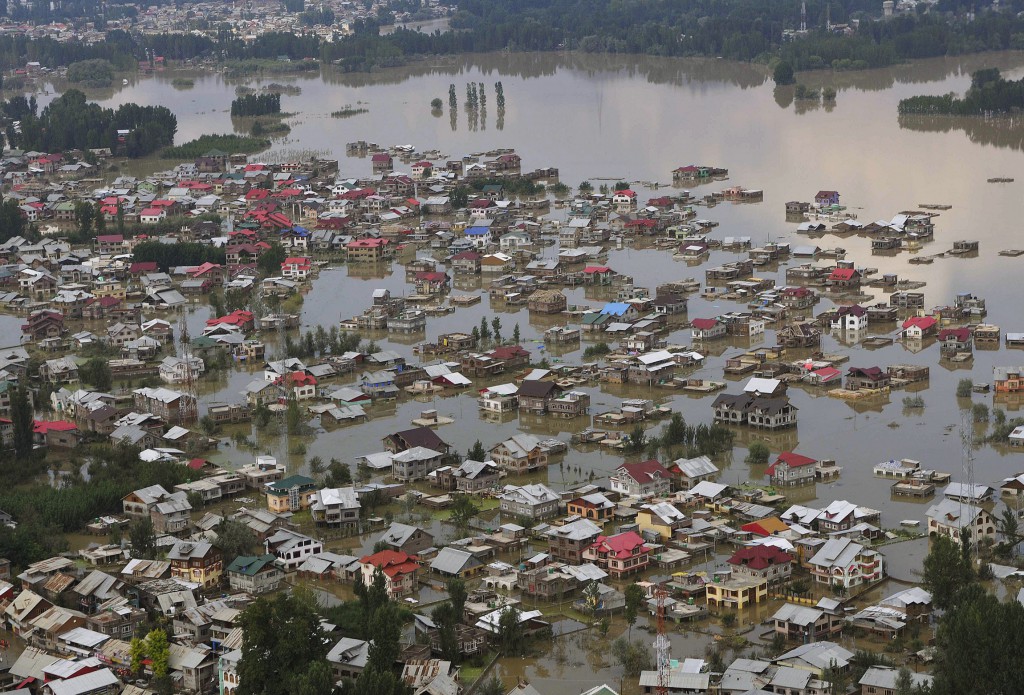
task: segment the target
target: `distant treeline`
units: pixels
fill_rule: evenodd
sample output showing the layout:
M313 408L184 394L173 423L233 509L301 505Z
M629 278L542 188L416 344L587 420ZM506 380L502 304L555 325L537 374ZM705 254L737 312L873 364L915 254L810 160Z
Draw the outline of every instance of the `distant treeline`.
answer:
M277 93L263 93L261 94L251 94L238 97L232 101L230 111L232 117L254 117L281 113L281 96Z
M20 133L12 125L7 128L7 136L11 147L48 152L60 152L71 149L109 148L131 157L145 156L172 143L177 127L176 116L164 106L140 106L133 103L123 104L116 110L106 109L93 102L89 102L81 91L71 89L53 101L36 116L34 98L26 102L23 97L15 97L2 106L4 113L21 112ZM119 130L128 132L119 136ZM26 104L32 109L26 112Z
M399 64L420 56L505 50L520 51L575 50L596 53L629 53L669 56L711 56L742 60L785 59L797 70L825 67L848 69L884 66L909 59L1024 47L1024 0L1003 0L1004 13L982 10L968 22L974 4L961 0L939 0L928 12L879 20L881 3L876 0L807 0L807 35L789 41L784 32L800 27L801 0L517 0L455 0L457 10L449 21L455 31L429 34L403 29L381 36L379 19L357 20L352 34L321 42L316 36L276 32L263 34L250 43L242 42L224 26L212 28L210 35L179 34L135 37L121 30L111 31L103 44L84 46L13 36L0 37L0 69L22 66L26 60L36 60L48 68L101 57L120 69L151 53L175 60L208 57L231 61L259 59L301 61L309 57L337 64L349 72ZM825 31L826 24L847 24L859 19L859 26L851 36Z
M1024 80L1010 81L1003 79L998 68L978 70L972 76L972 83L963 99L958 98L952 93L939 96L917 96L901 100L898 107L899 114L948 115L964 116L1008 113L1024 110Z

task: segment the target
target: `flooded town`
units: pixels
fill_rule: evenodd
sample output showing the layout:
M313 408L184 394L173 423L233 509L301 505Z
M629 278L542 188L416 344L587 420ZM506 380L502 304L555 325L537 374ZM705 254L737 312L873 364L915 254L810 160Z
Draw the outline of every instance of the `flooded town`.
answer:
M1024 52L1009 50L928 57L862 69L802 69L788 82L770 62L574 50L463 52L371 66L324 58L378 17L400 37L477 31L457 3L331 3L280 9L276 4L156 6L101 23L30 20L31 4L12 2L0 37L80 48L117 40L225 33L244 46L282 35L327 46L319 56L251 58L141 54L130 70L86 52L60 65L22 58L3 69L0 254L0 692L63 695L179 693L353 695L802 695L1014 692L1024 612L1021 509L1024 490L1024 313L1020 306L1022 134L1019 115L912 112L907 100L965 94L965 101L1024 76ZM831 37L856 35L834 4L821 19ZM914 4L885 2L878 23L912 16ZM785 41L809 41L806 2Z

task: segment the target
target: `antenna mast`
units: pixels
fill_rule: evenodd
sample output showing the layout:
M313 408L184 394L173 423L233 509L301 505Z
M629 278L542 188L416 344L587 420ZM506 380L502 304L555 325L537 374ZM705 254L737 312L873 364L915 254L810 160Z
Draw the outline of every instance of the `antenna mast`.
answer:
M183 391L185 395L179 410L181 424L185 425L194 423L198 421L198 405L196 393L195 375L193 369L193 357L191 353L190 337L187 325L187 315L183 312L179 320L179 335L180 357L183 361L184 368L183 383Z
M962 479L965 490L961 490L960 503L961 520L965 519L966 506L976 506L975 488L973 417L971 410L962 411L960 433L962 448ZM978 543L977 536L971 523L969 527L969 540L971 545L972 557L976 556Z
M805 34L807 30L806 21L806 1L804 0L801 6L801 17L800 32Z
M667 595L665 588L659 585L655 590L657 625L657 634L654 644L656 656L658 679L656 695L667 695L670 684L670 642L665 633L665 602Z

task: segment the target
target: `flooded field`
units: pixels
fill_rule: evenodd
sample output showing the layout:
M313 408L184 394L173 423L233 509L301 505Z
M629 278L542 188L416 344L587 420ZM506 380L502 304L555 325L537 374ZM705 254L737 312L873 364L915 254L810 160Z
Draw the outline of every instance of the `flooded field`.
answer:
M643 201L670 184L672 169L692 162L729 168L730 181L699 187L699 195L734 184L765 190L761 204L720 204L699 214L720 224L711 237L751 236L755 246L770 240L844 248L856 264L924 283L925 307L950 304L960 291L987 299L987 320L1010 332L1024 331L1019 285L1024 259L998 255L1001 249L1024 248L1021 220L1024 127L1018 122L957 119L918 121L897 119L897 101L910 95L964 92L975 69L998 65L1011 80L1024 76L1024 54L1012 53L922 62L881 71L800 75L812 87L835 86L837 103L814 108L793 100L792 88L776 89L761 68L722 61L563 55L476 56L366 75L333 74L297 79L268 78L300 85L302 94L282 99L293 131L266 156L277 160L304 149L340 159L342 175L369 175L370 161L345 156L345 142L364 140L384 145L408 143L454 156L511 146L522 156L524 170L554 165L567 185L629 180ZM960 479L962 420L973 399L954 395L960 378L989 383L993 367L1024 364L1024 353L1004 348L977 351L966 366L941 362L934 340L917 352L897 343L870 351L858 344L865 334L824 337L822 352L849 354L848 366L927 365L931 380L917 390L926 407L904 409L900 390L881 401L853 404L798 386L789 390L800 417L797 429L775 434L736 430L735 449L718 460L722 483L761 480L764 471L743 462L752 441L836 462L844 468L838 481L786 493L792 501L823 505L840 498L882 510L881 525L891 529L905 519L923 520L928 503L890 497L890 482L871 475L874 463L908 457ZM256 453L271 453L300 473L311 457L351 459L381 449L381 439L430 408L455 420L437 433L457 450L465 451L478 439L489 447L519 430L563 439L591 424L589 418L564 420L523 416L496 423L482 419L473 396L483 381L465 393L372 406L370 422L288 438L284 426L227 428L213 460L232 466L250 462ZM805 238L783 212L787 200L810 200L819 189L834 189L862 222L889 218L925 203L951 205L936 218L935 240L899 254L877 255L863 236ZM211 132L232 132L228 109L236 85L215 74L199 74L193 90L174 90L168 73L136 81L100 103L168 104L178 116L180 142ZM606 639L590 632L559 637L551 655L541 660L506 660L496 671L507 680L520 676L573 693L613 679L606 642L626 627L616 623ZM402 265L323 269L304 299L302 328L334 325L367 307L374 288L409 294ZM384 334L363 336L414 361L413 345L499 315L506 335L518 324L526 347L539 359L577 364L589 342L557 354L547 352L539 335L553 323L493 303L485 296L481 303L428 321L427 334L399 342ZM692 277L704 282L704 269L747 256L717 249L698 265L674 260L670 251L626 247L609 251L607 265L652 289L660 283ZM454 83L460 95L469 81L503 83L508 106L500 131L493 114L483 127L469 130L465 115L432 117L428 103ZM669 405L691 423L710 422L713 396L695 397L662 388L588 386L594 414L615 406L624 397L652 398ZM589 480L602 484L624 458L618 451L574 447L538 478L558 489ZM974 453L977 482L990 484L1024 470L1024 451L983 444ZM209 377L200 386L203 402L239 401L258 364ZM928 545L921 539L894 545L886 555L889 572L901 581L914 581ZM726 359L751 346L723 342L708 346L706 363L692 376L721 380ZM672 634L673 656L702 655L714 637L684 628ZM978 239L981 251L973 258L944 257L929 264L909 264L909 258L946 251L956 239ZM747 305L692 295L687 319L712 317ZM566 290L569 304L601 306L603 299L581 288ZM786 267L804 262L795 260L755 271L784 285ZM357 102L370 111L347 119L331 119L330 112ZM679 323L667 337L670 344L690 344L690 330ZM367 537L332 541L332 548L367 549ZM200 330L209 310L201 305L188 318L191 331ZM774 609L769 603L741 619L758 623ZM871 325L866 334L894 334L898 323ZM1018 410L994 402L991 394L975 394L972 402ZM868 305L888 298L881 290L867 288ZM814 314L849 299L833 297L815 306ZM0 329L12 334L17 318L0 317ZM777 344L773 330L752 346ZM459 292L483 293L473 280ZM993 177L1016 178L1017 183L987 183ZM987 423L967 425L984 437ZM269 353L279 346L280 337L269 336ZM554 208L552 219L565 219L566 212Z

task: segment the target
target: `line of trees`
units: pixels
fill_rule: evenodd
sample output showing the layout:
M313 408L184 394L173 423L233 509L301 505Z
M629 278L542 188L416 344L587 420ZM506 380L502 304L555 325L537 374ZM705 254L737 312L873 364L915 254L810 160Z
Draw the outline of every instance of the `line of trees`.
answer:
M182 266L196 266L208 262L222 265L226 263L226 256L224 248L216 248L209 245L192 242L172 244L165 244L158 241L146 241L138 244L135 248L133 254L133 260L137 262L156 262L161 271L166 271L171 267Z
M963 98L957 98L953 93L937 96L916 96L901 100L898 107L899 114L952 115L963 116L993 114L1004 114L1018 111L1024 108L1024 80L1005 80L997 67L973 72L971 85Z
M279 93L262 93L245 95L232 100L230 113L232 117L253 117L281 113L281 98Z

